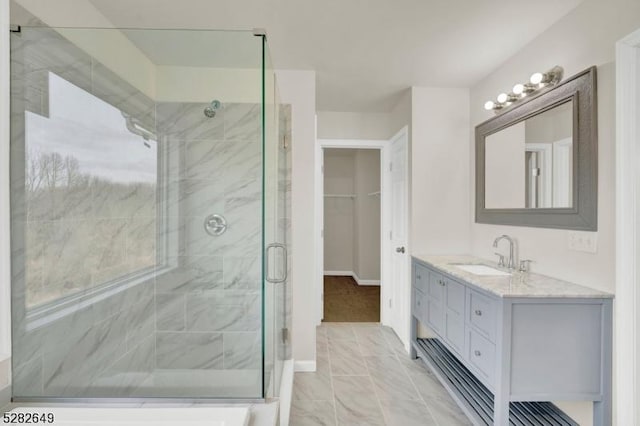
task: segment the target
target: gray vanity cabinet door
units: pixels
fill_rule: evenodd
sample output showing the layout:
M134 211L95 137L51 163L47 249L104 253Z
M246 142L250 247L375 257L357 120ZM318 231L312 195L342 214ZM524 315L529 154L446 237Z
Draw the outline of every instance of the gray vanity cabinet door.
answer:
M475 330L471 329L469 332L469 341L467 358L472 364L481 374L481 379L488 387L493 388L494 384L496 356L496 349L494 344L488 340Z
M450 346L456 350L460 354L464 354L464 343L465 339L464 328L465 296L466 287L452 280L446 279L445 296L446 301L445 306L445 337Z
M464 322L461 315L456 314L449 310L446 311L445 326L445 336L446 340L460 355L464 354Z
M428 269L423 266L419 264L414 264L414 283L415 287L425 294L428 294L429 288L429 281L430 273Z
M413 312L415 317L422 322L426 324L427 318L427 298L417 287L413 287Z
M445 336L445 298L446 280L444 276L433 271L430 271L429 278L429 282L427 298L428 299L426 323L434 332L443 337Z
M428 296L436 300L440 301L444 301L444 292L446 284L446 278L440 274L433 272L431 272L429 276L429 287Z
M430 328L441 336L444 336L444 314L443 305L442 301L436 300L430 297L429 296L427 307L427 316L426 320L427 324Z
M497 325L496 313L499 307L499 303L498 301L485 296L473 290L469 289L467 295L469 302L469 310L467 316L468 322L481 334L492 342L496 342L496 329Z
M446 303L447 309L453 312L462 316L464 314L465 306L465 291L466 287L452 280L446 279Z

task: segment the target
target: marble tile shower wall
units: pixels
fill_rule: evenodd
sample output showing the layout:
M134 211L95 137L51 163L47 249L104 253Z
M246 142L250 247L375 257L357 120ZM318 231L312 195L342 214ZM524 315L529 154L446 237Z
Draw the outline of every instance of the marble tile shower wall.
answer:
M139 199L138 205L125 212L120 209L123 205L106 191L88 189L63 196L52 196L49 204L36 208L27 200L25 185L25 167L12 167L12 222L13 394L18 397L64 397L127 396L155 367L155 332L154 279L148 279L90 305L59 313L57 317L36 324L27 320L27 307L36 293L28 294L27 282L41 282L44 290L50 281L62 282L67 276L85 277L88 283L133 260L141 249L135 242L138 231L155 223L155 211L144 206L155 205L155 197ZM153 128L155 121L155 103L62 37L52 29L26 29L11 36L11 164L26 164L25 135L25 111L49 117L48 73L54 73L81 89L102 99ZM104 224L115 224L119 232L108 246L92 241L69 240L70 230L82 226L97 230ZM49 250L43 265L33 264L31 255L34 250ZM28 227L39 235L38 245L34 242ZM101 261L92 264L86 260L93 255ZM65 263L60 260L78 258L77 263ZM86 275L78 275L77 271L86 271ZM101 237L94 232L92 238Z
M261 105L255 104L225 103L214 118L204 116L205 103L158 103L157 108L158 131L167 147L172 166L168 175L169 194L175 194L169 201L169 213L176 216L182 232L181 243L172 263L177 266L172 272L158 279L156 286L157 320L157 369L255 370L256 384L261 373L261 270L262 188ZM210 214L224 215L228 225L227 232L215 238L204 231L204 220ZM261 392L257 387L256 396Z

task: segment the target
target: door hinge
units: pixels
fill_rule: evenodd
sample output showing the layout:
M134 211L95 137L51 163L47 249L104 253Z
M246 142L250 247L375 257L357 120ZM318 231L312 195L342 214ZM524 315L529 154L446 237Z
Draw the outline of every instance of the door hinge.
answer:
M321 229L321 238L324 238L324 229Z
M324 165L322 165L321 168L321 173L324 174Z
M392 299L389 299L389 308L392 308Z
M389 170L391 173L392 169L392 162L390 162L389 165Z
M389 239L391 240L393 239L393 235L392 231L389 231Z
M285 343L287 342L289 337L289 333L288 328L283 328L282 331L282 339L283 343Z

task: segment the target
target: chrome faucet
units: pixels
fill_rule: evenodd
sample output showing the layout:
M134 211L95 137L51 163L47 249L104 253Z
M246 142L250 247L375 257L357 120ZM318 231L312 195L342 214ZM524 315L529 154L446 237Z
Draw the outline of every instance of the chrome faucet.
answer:
M498 247L498 243L503 239L506 239L510 244L509 253L509 257L507 265L508 268L512 270L516 268L516 260L514 254L514 250L515 242L512 237L511 237L506 234L496 238L493 243L493 247L496 248Z

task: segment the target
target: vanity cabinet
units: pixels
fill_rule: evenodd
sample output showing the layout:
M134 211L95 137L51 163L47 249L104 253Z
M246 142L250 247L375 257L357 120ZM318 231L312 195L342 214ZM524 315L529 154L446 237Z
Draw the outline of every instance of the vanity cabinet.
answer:
M412 355L426 358L424 339L418 339L418 322L426 327L455 360L444 366L436 376L445 376L455 370L459 361L472 376L471 380L440 378L448 388L447 382L481 383L494 396L485 400L493 401L491 422L497 425L509 425L509 404L513 402L587 400L594 402L594 425L611 425L611 373L612 295L572 284L534 274L499 277L479 277L457 269L450 257L447 264L438 257L414 258L412 264ZM474 415L474 409L465 406L465 399L459 395L456 399L475 424L488 424ZM426 364L442 362L442 357L437 356ZM465 256L464 261L470 263L470 259Z

